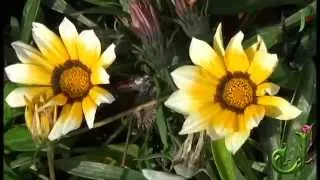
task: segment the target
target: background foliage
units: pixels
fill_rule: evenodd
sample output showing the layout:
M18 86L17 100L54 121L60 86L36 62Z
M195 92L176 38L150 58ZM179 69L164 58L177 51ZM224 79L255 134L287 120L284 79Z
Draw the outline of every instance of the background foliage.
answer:
M93 28L101 41L103 50L113 41L117 44L117 59L110 68L111 84L109 88L116 97L116 101L110 105L102 105L97 111L95 128L89 131L85 125L63 138L56 147L55 164L57 179L126 179L130 180L151 179L219 179L218 173L211 157L209 143L205 143L204 154L210 158L203 158L191 166L176 161L176 156L186 137L177 135L183 122L183 117L164 107L161 102L174 90L173 86L163 86L166 82L170 84L170 78L161 75L163 82L154 81L153 76L146 72L134 47L142 44L130 29L129 0L28 0L17 2L5 24L4 37L4 54L5 66L18 62L10 43L18 39L31 44L31 23L35 21L43 23L56 32L59 24L64 16L70 18L80 30ZM288 99L303 111L303 115L290 122L281 122L266 118L253 132L251 137L234 157L237 179L260 179L281 180L304 179L311 180L316 178L315 141L308 151L307 157L312 159L299 170L285 174L276 170L272 165L272 153L279 148L286 147L286 151L277 164L278 169L288 169L299 155L297 145L300 141L296 133L305 124L316 124L315 114L316 94L316 70L314 60L316 34L315 30L316 14L316 1L296 0L213 0L209 1L198 0L197 5L204 9L204 13L208 20L209 33L202 37L205 27L198 26L187 29L174 21L177 17L173 3L169 0L153 0L153 4L159 14L162 31L173 47L167 61L172 62L168 69L172 70L180 64L190 63L188 52L191 34L197 34L211 43L213 33L219 21L223 23L223 32L227 41L235 32L241 29L245 35L244 47L248 47L255 41L257 33L262 36L271 52L277 53L281 62L270 79L281 86L280 94ZM11 109L4 101L4 178L9 180L14 179L47 179L48 170L44 149L37 148L24 124L23 109ZM4 98L12 90L19 85L11 83L4 77Z

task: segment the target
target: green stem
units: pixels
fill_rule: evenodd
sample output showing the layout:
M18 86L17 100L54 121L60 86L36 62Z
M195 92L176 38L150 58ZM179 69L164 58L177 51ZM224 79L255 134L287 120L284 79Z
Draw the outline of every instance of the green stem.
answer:
M230 152L226 149L225 144L225 140L224 138L219 140L213 141L211 143L211 148L214 161L215 164L218 170L221 180L234 180L236 179L235 174L235 170L234 168L236 167L234 163L233 158Z
M50 180L55 180L56 178L55 179L54 163L54 144L51 142L48 143L47 155L49 170Z

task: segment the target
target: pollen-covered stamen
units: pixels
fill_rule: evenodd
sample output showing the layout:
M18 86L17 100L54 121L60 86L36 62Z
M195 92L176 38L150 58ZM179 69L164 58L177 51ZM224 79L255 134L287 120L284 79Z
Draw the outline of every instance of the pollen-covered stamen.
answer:
M63 93L72 99L77 99L82 98L87 95L90 89L91 85L90 77L91 71L83 64L79 61L75 60L69 60L64 63L64 64L60 66L55 68L53 73L52 80L53 87L55 94L62 93Z
M69 69L67 69L62 72L59 81L59 86L61 90L62 91L69 95L69 97L74 98L79 98L85 96L88 92L90 85L90 78L88 72L83 69L80 67L72 67Z
M252 104L255 96L253 87L252 86L248 79L244 78L230 78L225 84L223 88L222 95L222 99L226 105L236 109L243 109L250 104Z

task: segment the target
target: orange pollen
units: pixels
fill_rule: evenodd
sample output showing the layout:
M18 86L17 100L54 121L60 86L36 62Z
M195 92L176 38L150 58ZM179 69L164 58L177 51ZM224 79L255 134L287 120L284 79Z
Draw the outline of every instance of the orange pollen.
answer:
M222 99L227 105L237 109L244 109L249 105L253 103L255 94L254 89L250 83L248 79L242 78L232 78L225 83L222 93Z
M70 97L74 99L76 98L80 98L86 95L88 92L90 88L90 77L88 72L82 68L78 66L74 66L64 70L63 69L58 82L60 90L65 93Z

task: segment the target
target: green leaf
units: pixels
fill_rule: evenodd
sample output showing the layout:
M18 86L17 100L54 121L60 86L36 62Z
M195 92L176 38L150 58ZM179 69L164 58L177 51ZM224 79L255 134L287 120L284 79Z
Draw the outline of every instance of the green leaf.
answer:
M19 39L20 33L20 25L17 18L12 16L11 18L10 16L10 35L13 41L15 41Z
M164 146L164 149L167 149L168 147L168 132L165 116L163 110L163 106L161 105L159 105L157 110L156 117L156 122L160 136L162 142Z
M73 15L71 14L77 11L64 0L45 0L47 1L43 1L43 4L53 10L58 12L62 14L66 14L71 16L76 19L83 24L89 27L95 27L98 25L86 17L81 14L77 14Z
M6 127L11 123L13 119L24 114L24 109L22 108L12 108L4 101L4 127ZM6 98L11 91L18 87L18 85L10 82L6 82L4 88L4 98Z
M183 178L183 177L168 173L167 172L157 171L149 169L143 169L142 172L144 176L145 177L149 180L185 180L185 178Z
M280 24L274 24L276 25L272 25L258 29L253 32L253 36L244 41L244 47L248 47L255 42L256 42L257 36L257 35L261 35L264 40L268 49L279 43L283 41L282 35L283 37L282 25ZM303 13L306 17L309 16L315 16L316 13L315 8L315 1L314 1L304 8L293 14L287 18L286 18L284 22L287 29L288 30L300 25L301 19L301 14ZM236 2L240 2L238 1L233 1Z
M236 165L235 167L234 161L230 152L229 153L225 146L225 140L224 138L219 140L213 141L211 143L211 147L213 159L216 166L218 170L221 180L236 180L235 171Z
M249 160L244 150L242 148L235 154L234 159L237 166L243 173L246 178L252 180L257 179L256 175L253 170L252 167L253 162Z
M98 179L119 180L145 180L145 179L141 173L137 171L127 168L125 168L117 167L101 163L94 162L88 161L74 161L76 160L71 161L68 159L64 159L56 161L56 165L55 167L67 172L75 176L91 179Z
M19 157L13 161L10 162L10 166L12 169L20 167L28 167L32 165L33 163L33 157L31 156L21 156Z
M208 9L210 13L215 14L234 14L239 13L244 11L247 12L251 12L265 8L278 6L285 5L293 5L304 2L302 1L304 0L263 0L265 1L257 0L210 0L209 8Z
M36 147L34 143L31 135L26 126L16 126L16 127L9 129L4 135L4 145L8 147L10 150L15 151L35 151L36 149Z
M120 3L122 7L122 10L127 13L130 14L129 7L129 0L119 0Z
M112 7L93 7L95 8L90 8L83 10L74 12L69 15L75 16L83 14L102 14L106 15L123 16L128 16L128 14L124 12L120 9Z
M107 7L120 6L118 2L117 4L117 1L111 0L85 0L86 2L99 6L103 7Z
M22 15L22 25L21 36L21 40L26 43L29 43L31 37L32 23L35 22L38 15L38 13L40 6L41 0L27 0L27 1L24 7Z
M310 164L304 167L301 173L300 172L300 176L296 179L311 180L315 180L317 179L316 175L317 177L317 167L315 163L311 163L313 164Z

